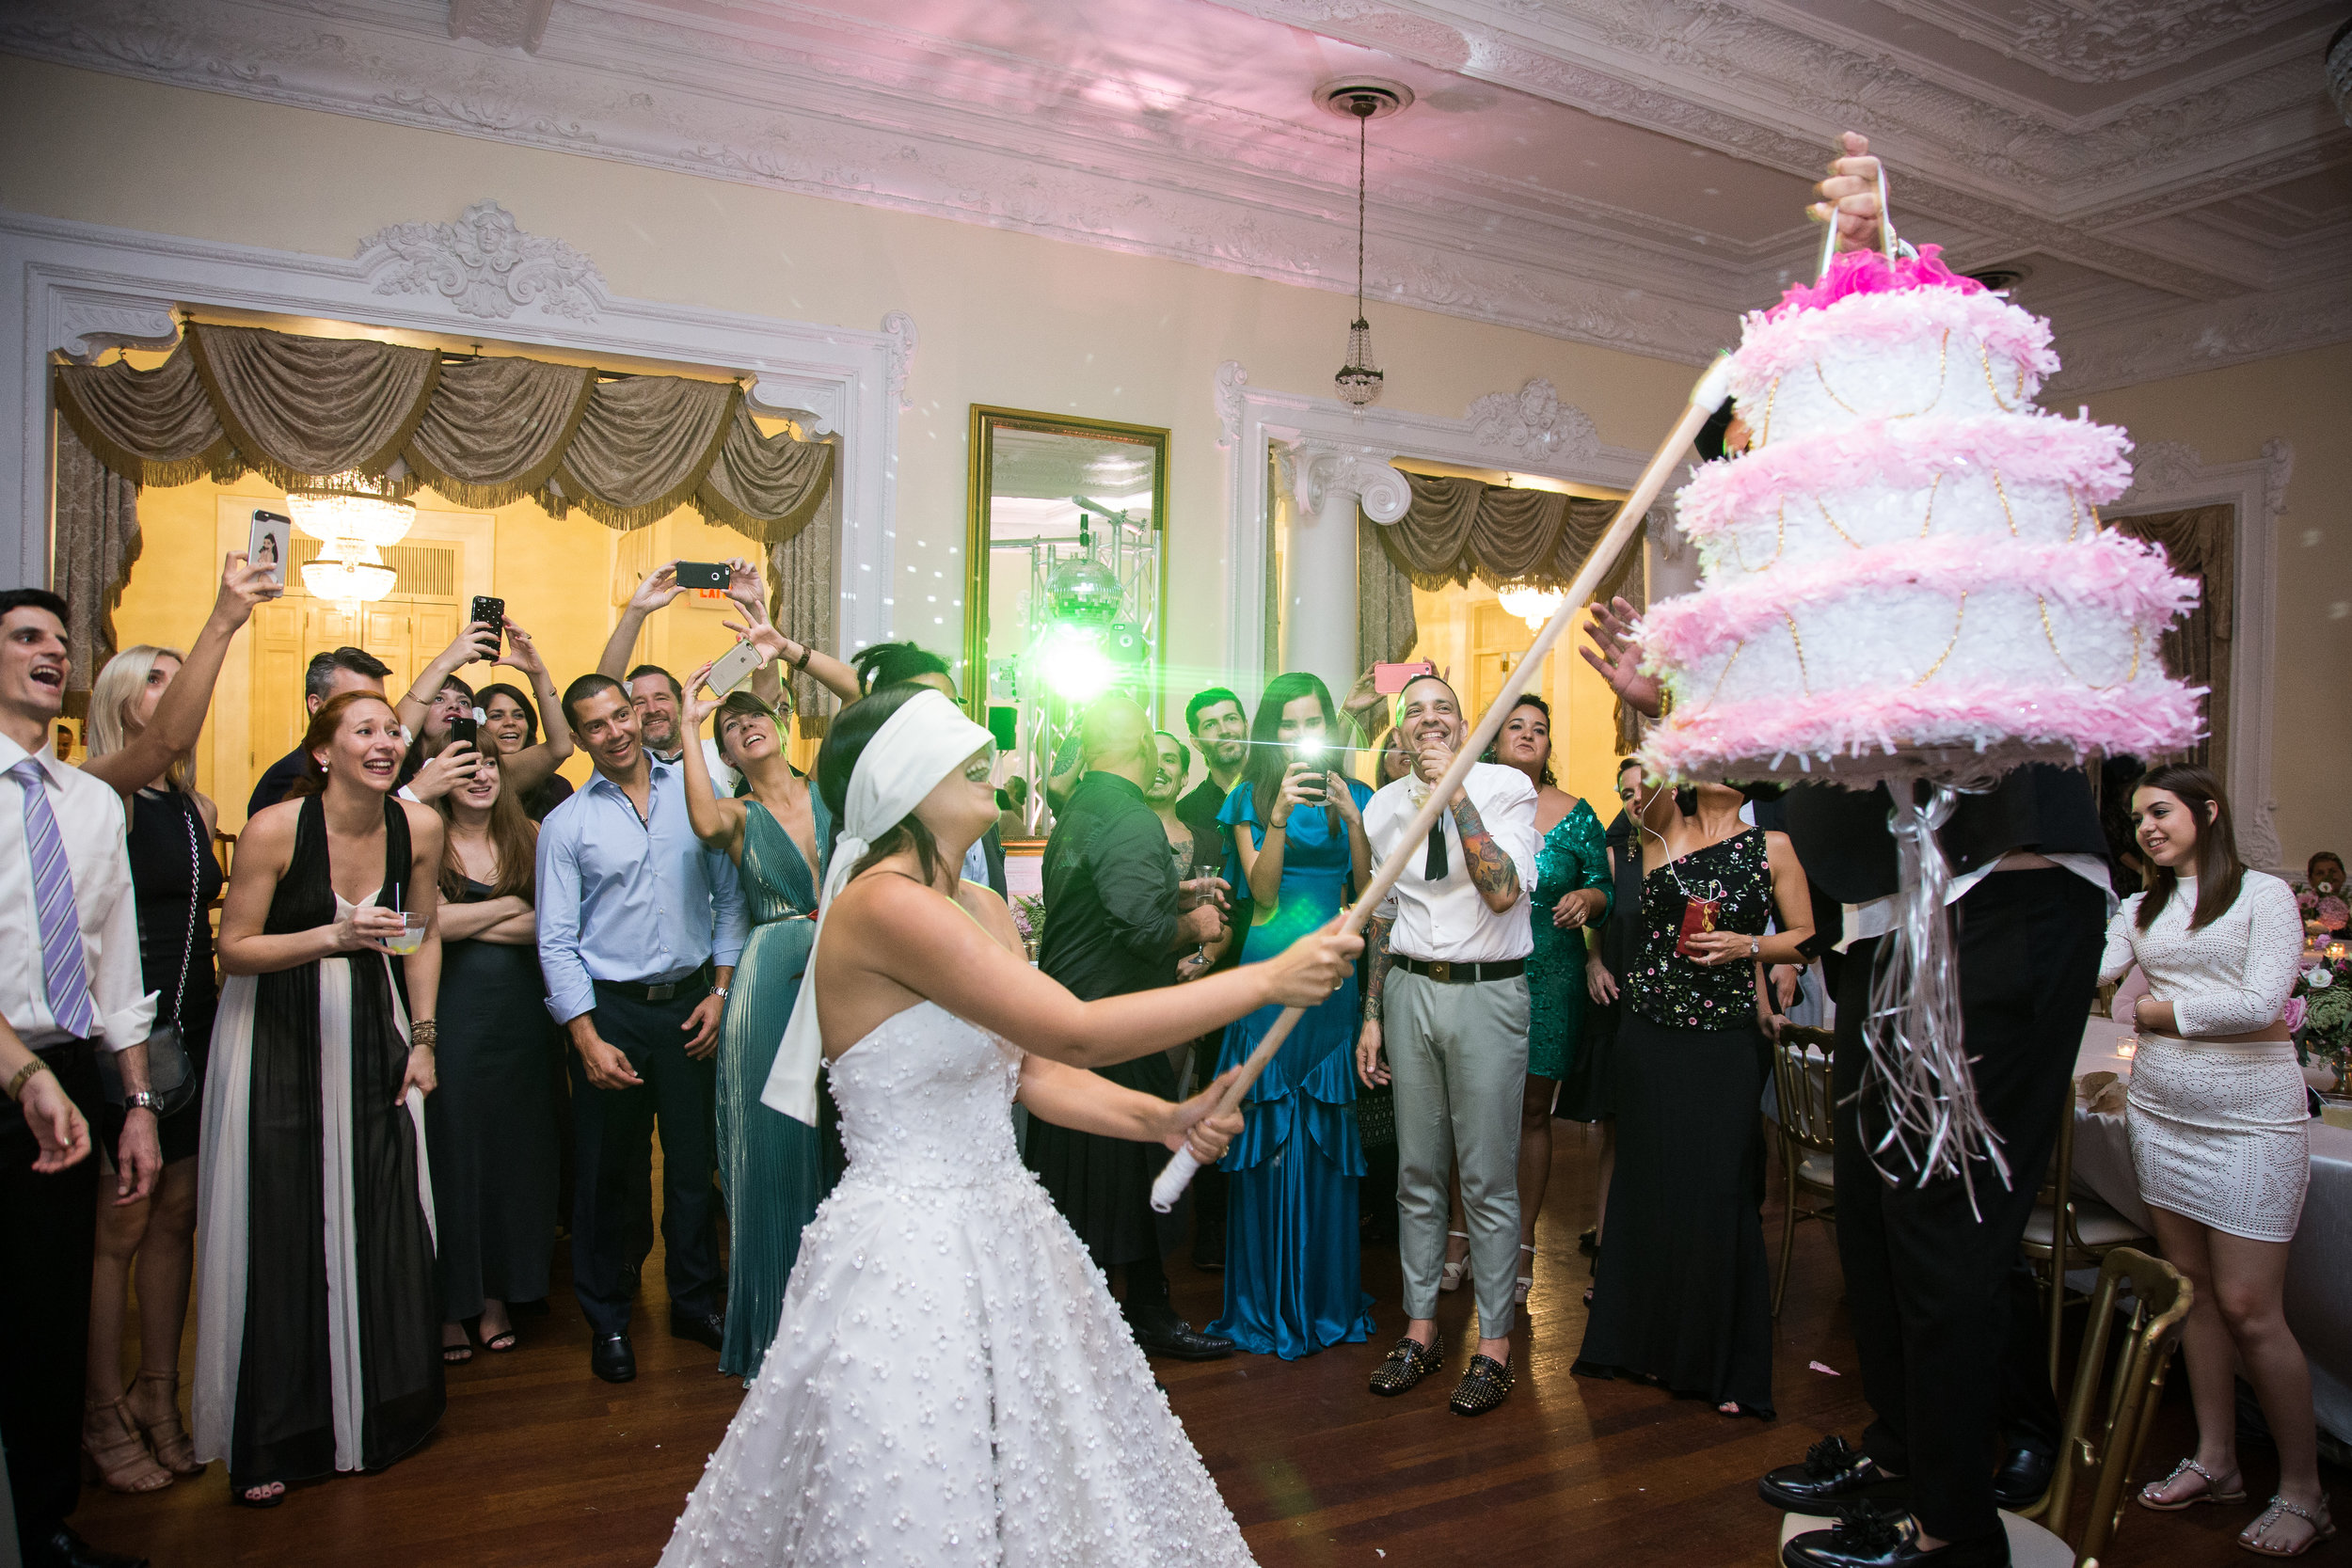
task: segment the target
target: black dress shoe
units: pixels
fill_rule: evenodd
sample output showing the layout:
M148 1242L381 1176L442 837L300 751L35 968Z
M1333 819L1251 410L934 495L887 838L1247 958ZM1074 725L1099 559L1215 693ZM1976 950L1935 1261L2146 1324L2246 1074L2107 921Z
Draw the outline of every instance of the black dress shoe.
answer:
M626 1332L597 1338L592 1342L591 1368L595 1374L606 1382L616 1384L632 1381L637 1373L632 1346Z
M2010 1560L2006 1532L1925 1550L1916 1544L1917 1526L1904 1514L1880 1512L1867 1504L1846 1504L1834 1527L1795 1536L1782 1547L1783 1568L2009 1568Z
M2016 1513L2031 1506L2047 1493L2056 1466L2056 1454L2022 1445L2007 1449L1994 1477L1994 1497L1998 1507Z
M1130 1324L1136 1343L1147 1354L1190 1361L1207 1361L1230 1356L1236 1347L1232 1339L1196 1331L1180 1319L1150 1325Z
M1832 1435L1813 1444L1801 1464L1774 1468L1757 1482L1759 1496L1769 1505L1788 1512L1811 1514L1829 1514L1842 1502L1865 1499L1876 1502L1907 1501L1908 1479L1892 1476L1841 1436Z
M26 1568L149 1568L148 1559L103 1550L92 1545L69 1528L61 1525L47 1536L31 1541L26 1544L23 1560Z
M718 1312L697 1312L673 1307L670 1316L670 1331L673 1338L692 1340L715 1351L722 1348L724 1335L723 1315Z

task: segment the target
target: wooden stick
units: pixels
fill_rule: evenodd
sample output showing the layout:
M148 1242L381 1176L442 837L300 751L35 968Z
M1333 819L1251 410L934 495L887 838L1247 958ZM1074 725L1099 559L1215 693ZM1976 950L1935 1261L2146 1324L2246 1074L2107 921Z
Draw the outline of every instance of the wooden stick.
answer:
M1424 841L1551 651L1609 573L1700 430L1728 394L1729 356L1721 354L1693 388L1683 414L1657 451L1570 585L1562 601L1507 678L1500 693L1456 752L1453 763L1397 842L1406 847ZM1220 1100L1215 1114L1225 1115L1236 1108L1302 1016L1303 1008L1286 1008L1265 1034ZM1354 905L1338 917L1333 929L1361 931L1412 859L1402 849L1389 857ZM1176 1151L1152 1186L1152 1206L1162 1213L1170 1211L1200 1166L1186 1147Z

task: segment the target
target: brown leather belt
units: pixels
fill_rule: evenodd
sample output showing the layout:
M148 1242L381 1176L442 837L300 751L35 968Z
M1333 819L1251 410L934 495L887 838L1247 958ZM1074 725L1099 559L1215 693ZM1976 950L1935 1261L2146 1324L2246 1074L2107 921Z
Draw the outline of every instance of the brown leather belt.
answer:
M1446 984L1465 984L1509 979L1523 975L1525 964L1523 959L1468 962L1430 961L1399 955L1392 958L1394 967Z

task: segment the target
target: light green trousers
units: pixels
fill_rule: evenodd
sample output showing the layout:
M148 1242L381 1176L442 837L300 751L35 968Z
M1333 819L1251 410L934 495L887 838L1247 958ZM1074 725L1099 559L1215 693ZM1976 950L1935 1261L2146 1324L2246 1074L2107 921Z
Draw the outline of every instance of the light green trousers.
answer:
M1481 1335L1501 1338L1512 1330L1520 1220L1517 1174L1530 1007L1525 977L1467 984L1443 983L1393 968L1384 980L1382 1038L1392 1079L1399 1159L1398 1201L1404 1305L1409 1320L1434 1317L1446 1244L1449 1174L1458 1168Z

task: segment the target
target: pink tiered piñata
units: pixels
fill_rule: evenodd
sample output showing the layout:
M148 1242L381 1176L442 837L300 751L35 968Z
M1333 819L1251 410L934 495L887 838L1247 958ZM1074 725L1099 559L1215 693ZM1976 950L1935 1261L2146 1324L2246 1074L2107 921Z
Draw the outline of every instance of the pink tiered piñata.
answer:
M1746 318L1732 388L1754 437L1749 451L1703 466L1678 497L1680 522L1701 552L1703 587L1653 607L1644 620L1644 646L1675 699L1645 753L1668 777L1701 779L1829 776L1855 784L1899 772L1958 778L2101 749L2147 756L2182 750L2201 732L2197 690L2165 674L2157 640L2198 596L2154 547L2102 528L2093 509L2129 485L2122 431L2042 413L2031 400L2057 362L2045 323L1942 265L1931 245L1915 261L1856 251L1838 257L1823 280Z

